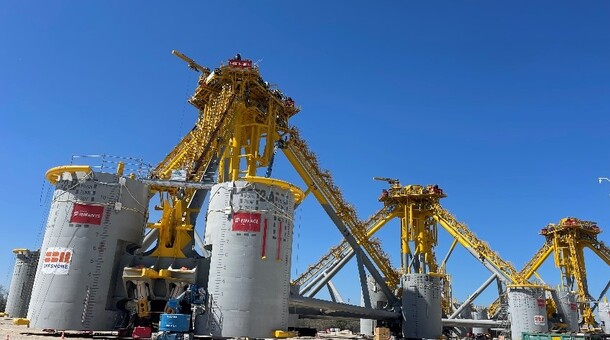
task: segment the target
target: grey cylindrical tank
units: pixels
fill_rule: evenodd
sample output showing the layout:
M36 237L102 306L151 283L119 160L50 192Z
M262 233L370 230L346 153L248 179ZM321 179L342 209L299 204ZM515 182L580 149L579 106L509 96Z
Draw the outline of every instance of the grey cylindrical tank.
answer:
M286 330L288 323L288 305L294 210L295 200L291 191L275 185L242 181L219 183L212 188L207 218L205 245L212 249L208 288L212 301L212 311L209 315L214 316L213 320L197 320L196 334L211 334L224 337L245 337L265 338L272 337L273 330ZM274 181L279 184L286 182Z
M610 334L610 302L605 301L607 302L600 302L598 308L598 313L599 319L602 325L603 332L607 334Z
M16 254L16 258L5 310L9 317L16 318L25 318L27 313L33 286L40 253L39 251L31 251L27 249L15 249L12 251Z
M442 334L441 286L441 281L439 276L428 274L405 274L402 279L403 292L402 297L403 319L402 326L403 338L439 338Z
M127 248L141 245L146 220L148 197L148 187L137 180L106 173L91 172L87 175L81 172L63 174L57 183L47 223L28 314L32 327L41 329L45 328L61 330L109 330L114 326L116 313L110 299L117 279L118 261Z
M559 298L559 308L564 317L564 321L568 326L569 331L573 332L577 332L580 330L579 323L579 315L578 306L576 301L576 297L574 293L568 291L558 290L557 294Z
M483 307L478 307L473 311L472 312L472 319L479 320L487 320L489 319L487 311L487 309ZM483 334L487 334L491 333L489 328L477 327L473 327L472 332L474 335Z
M375 280L372 276L367 276L367 288L370 299L370 304L372 308L377 309L383 309L387 304L387 298ZM371 336L375 335L374 334L374 329L376 326L376 320L368 319L360 319L360 334ZM361 305L365 307L364 297L361 293Z
M543 288L533 287L521 287L513 286L508 288L508 301L511 324L511 340L521 340L523 332L536 333L548 332L546 313L546 305L545 292Z

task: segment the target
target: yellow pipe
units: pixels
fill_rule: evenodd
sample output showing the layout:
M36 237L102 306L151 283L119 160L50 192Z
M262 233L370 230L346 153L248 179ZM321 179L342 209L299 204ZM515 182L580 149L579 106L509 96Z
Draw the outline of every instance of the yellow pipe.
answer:
M124 162L118 162L116 174L119 176L122 176L124 172L124 168L125 166Z
M249 182L265 184L271 186L275 186L285 190L290 190L294 197L295 204L299 204L302 200L304 198L304 194L302 190L294 185L290 183L281 180L270 178L261 177L255 176L248 176L243 179Z
M86 165L68 165L66 166L60 166L52 168L47 171L45 175L46 179L52 184L56 184L59 179L60 175L66 172L72 173L79 172L84 172L87 174L91 173L92 171L91 167Z

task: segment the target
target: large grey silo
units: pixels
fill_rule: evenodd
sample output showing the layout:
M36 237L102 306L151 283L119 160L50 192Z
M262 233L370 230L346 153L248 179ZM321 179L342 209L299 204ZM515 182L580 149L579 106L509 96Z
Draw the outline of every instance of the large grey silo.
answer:
M578 306L576 300L576 295L572 292L563 290L559 290L557 293L559 300L559 304L558 306L559 310L563 315L564 323L568 325L568 330L571 332L577 332L580 330L579 323L579 313Z
M211 334L224 337L246 337L265 338L271 337L274 330L286 330L288 323L288 305L294 210L295 199L290 191L274 185L241 181L216 184L212 189L208 211L205 239L206 248L211 246L211 260L208 287L209 294L212 300L212 310L208 314L215 319L199 320L196 329L196 334Z
M375 280L372 276L367 276L367 288L370 299L370 304L372 308L377 309L384 309L387 304L387 298ZM374 334L374 329L376 326L376 320L368 319L360 319L360 334L371 336L375 335ZM364 301L364 297L361 292L361 305L365 307Z
M507 289L511 328L511 340L521 340L523 332L532 333L541 333L548 332L548 328L546 316L546 306L545 291L542 287L520 286L511 286Z
M438 338L442 335L441 282L440 276L431 274L405 274L402 279L402 312L403 316L402 331L404 338L416 338L420 339L425 338L429 339Z
M27 315L28 307L30 300L40 253L38 250L32 251L25 249L14 249L13 252L16 256L15 263L5 310L9 317L16 318L25 318Z
M118 261L127 249L141 245L146 220L148 199L148 187L137 180L113 174L97 172L65 172L57 182L49 214L28 315L32 327L64 330L108 330L113 328L116 315L116 306L112 305L112 296L117 279L120 280Z

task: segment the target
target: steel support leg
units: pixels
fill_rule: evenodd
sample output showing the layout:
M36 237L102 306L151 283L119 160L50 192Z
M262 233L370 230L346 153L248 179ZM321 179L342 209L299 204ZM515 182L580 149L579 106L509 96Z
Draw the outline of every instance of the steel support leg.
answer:
M324 287L328 281L332 279L337 272L345 266L354 255L354 251L352 249L350 253L337 262L335 262L332 266L325 270L325 272L317 277L299 290L299 295L306 296L304 295L309 292L306 297L312 297Z
M455 310L451 316L449 316L449 319L453 319L457 317L461 311L465 308L484 291L497 277L498 276L494 273L472 294Z
M371 308L371 301L369 292L368 287L367 279L366 275L362 261L362 256L363 256L361 251L360 250L357 254L357 263L360 281L361 289L364 305L364 307L369 308Z
M344 301L342 297L336 287L332 282L333 281L328 281L327 286L330 296L333 302L342 303L344 303Z

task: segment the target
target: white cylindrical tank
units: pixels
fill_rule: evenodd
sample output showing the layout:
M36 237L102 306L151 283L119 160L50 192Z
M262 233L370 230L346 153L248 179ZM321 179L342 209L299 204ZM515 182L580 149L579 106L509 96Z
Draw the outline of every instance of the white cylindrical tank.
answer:
M532 333L541 333L548 332L548 328L546 316L546 305L545 292L542 287L529 286L525 287L517 286L510 286L508 289L508 301L511 324L511 340L521 340L523 332Z
M571 292L563 290L557 291L559 299L559 308L564 318L564 323L568 325L568 330L572 332L577 332L580 330L579 323L579 314L578 307L575 294Z
M435 339L439 338L442 334L441 281L439 275L425 274L405 274L402 279L402 311L403 317L402 326L403 338Z
M60 177L57 181L41 249L41 254L28 314L32 327L40 329L46 328L60 330L108 330L114 327L116 312L111 300L118 273L118 261L121 255L125 254L127 248L141 245L146 220L148 199L148 187L137 180L109 173L76 171L70 172L70 167L65 167L67 172L61 172Z
M288 325L288 303L295 197L302 197L302 192L287 183L275 180L253 178L248 181L225 182L216 185L211 189L207 220L205 242L206 247L211 246L211 259L208 288L212 306L209 314L213 319L197 320L196 334L211 334L224 337L240 337L271 338L274 330L286 330Z
M367 286L368 292L370 299L370 304L372 308L377 309L383 309L387 304L387 298L375 280L372 276L367 276ZM368 319L360 319L360 334L371 336L375 335L374 334L374 329L376 326L376 320ZM361 305L365 307L364 301L364 297L361 293Z
M600 302L598 308L598 312L599 320L600 320L603 332L607 334L610 334L610 302L604 301L605 302Z
M9 317L16 318L25 318L27 313L33 286L40 253L39 251L31 251L27 249L15 249L12 251L16 254L16 258L5 310Z

